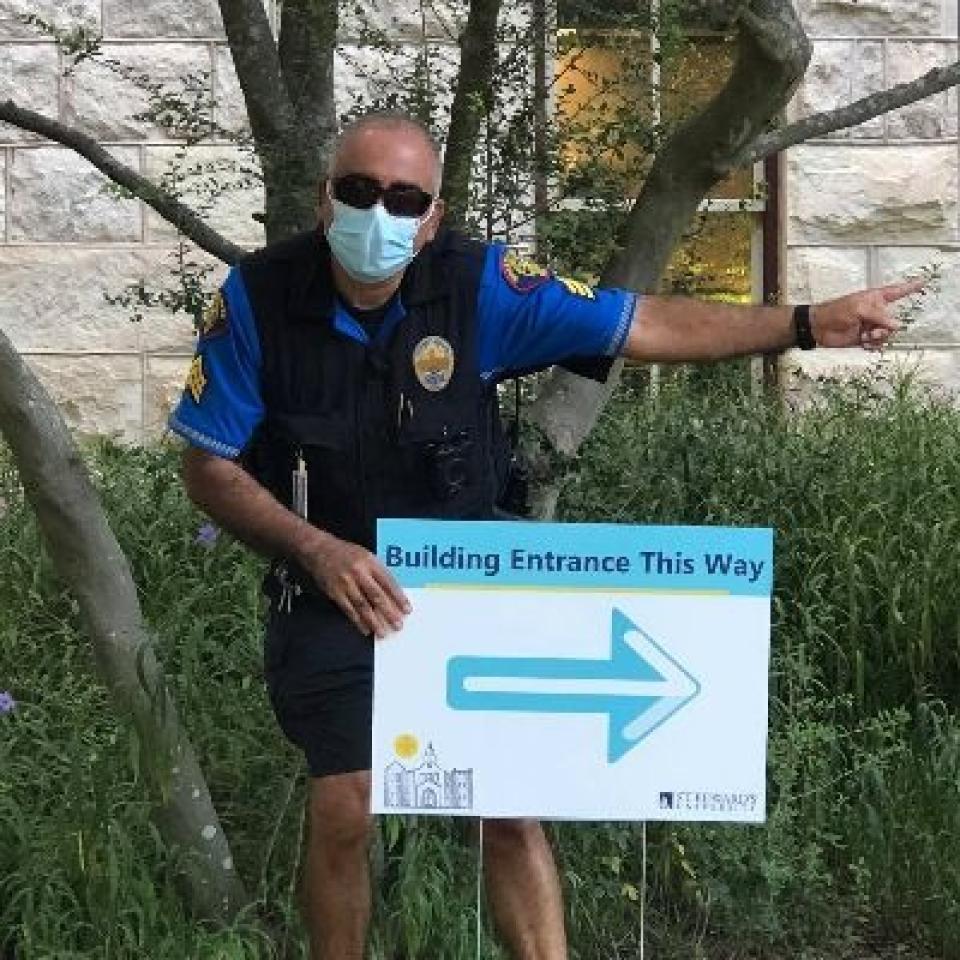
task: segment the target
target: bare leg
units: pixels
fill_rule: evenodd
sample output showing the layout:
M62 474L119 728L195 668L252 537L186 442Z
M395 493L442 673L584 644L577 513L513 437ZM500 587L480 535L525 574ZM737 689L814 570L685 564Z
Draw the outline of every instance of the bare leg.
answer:
M310 779L308 848L305 866L304 891L306 918L310 936L311 960L362 960L370 911L370 886L368 850L372 829L372 819L369 812L370 771L350 773Z
M483 821L484 859L487 893L496 926L514 960L566 960L567 952L561 893L551 850L539 822L532 820L501 820Z

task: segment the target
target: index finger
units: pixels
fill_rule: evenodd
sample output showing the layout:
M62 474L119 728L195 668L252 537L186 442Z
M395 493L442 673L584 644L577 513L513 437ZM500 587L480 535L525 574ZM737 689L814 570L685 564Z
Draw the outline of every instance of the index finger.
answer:
M410 613L412 608L405 594L389 571L376 558L371 570L371 574L390 600L405 614Z
M902 298L921 291L926 285L927 281L922 278L892 284L881 287L879 291L886 302L893 302Z

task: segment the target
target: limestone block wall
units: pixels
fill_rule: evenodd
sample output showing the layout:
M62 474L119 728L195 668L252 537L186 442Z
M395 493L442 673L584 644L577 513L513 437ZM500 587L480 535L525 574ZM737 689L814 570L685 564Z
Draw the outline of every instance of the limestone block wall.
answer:
M180 388L193 341L192 322L161 309L148 309L136 323L129 308L106 301L142 279L157 290L170 285L177 240L174 231L139 201L116 198L93 167L68 150L0 123L0 325L56 397L70 425L82 431L115 433L134 441L157 435ZM153 79L175 82L189 73L205 73L211 93L223 103L216 118L227 127L235 120L238 91L215 0L0 0L0 94L90 133L127 164L152 177L169 168L178 147L160 128L135 117L145 106L144 95L123 76L125 70L149 72ZM102 58L86 60L70 72L52 39L17 17L30 12L62 30L81 24L103 36ZM253 245L260 242L260 228L250 215L262 205L256 188L227 194L212 205L211 221L235 240ZM213 162L219 157L248 161L226 142L199 148L200 162Z
M132 308L107 302L140 280L156 290L171 286L179 242L174 230L140 201L117 198L97 170L69 150L0 123L0 325L56 397L69 424L80 431L114 433L134 442L158 436L180 392L194 341L191 320L161 308L147 308L135 322ZM21 104L85 130L130 166L154 179L201 167L220 170L220 177L241 186L211 199L190 177L181 184L186 201L201 207L214 226L234 241L251 248L263 243L262 230L251 215L262 208L262 190L246 175L256 161L227 138L192 148L184 161L177 140L138 115L147 101L127 75L140 72L175 86L187 75L203 73L215 104L215 121L228 132L245 130L245 109L215 0L0 0L0 98L11 97ZM457 59L456 22L417 0L357 0L368 23L410 46L428 41L439 84L450 92ZM352 21L345 22L336 67L340 112L346 112L361 96L367 103L396 85L398 54L388 55L369 46ZM63 31L81 25L104 38L100 55L70 70L54 41L20 18L29 13ZM223 266L188 248L188 257L214 267L206 281L212 287L225 275ZM264 0L273 23L277 17L276 0Z
M0 123L0 324L58 398L70 424L79 430L114 432L134 441L156 437L179 391L194 339L189 321L156 307L133 323L130 309L107 301L140 280L157 289L170 284L178 243L171 228L140 202L111 195L102 175L70 151ZM787 214L785 222L787 294L792 301L813 300L896 277L919 266L939 261L943 274L942 291L925 309L925 319L910 334L915 349L898 351L949 384L960 386L960 270L957 95L952 91L849 131L792 149L786 162ZM0 94L84 129L130 165L154 178L184 167L176 140L138 114L145 99L124 75L132 71L173 82L201 71L216 102L215 119L228 132L245 128L243 103L215 0L0 0ZM791 108L793 115L824 109L957 58L957 0L797 0L815 45L814 62ZM354 0L368 22L414 50L427 44L438 90L452 91L462 0L437 4L420 0ZM368 47L355 18L344 18L336 70L340 112L395 89L399 55ZM253 248L263 240L253 215L263 204L258 186L247 186L211 200L189 185L186 193L230 239ZM19 18L30 13L62 30L81 24L103 38L102 55L70 70L53 41ZM226 139L194 149L186 165L250 168L253 159ZM802 359L807 371L820 372L837 355L816 354ZM521 18L522 3L508 4L511 19ZM224 271L216 264L208 283L216 283ZM851 352L845 363L864 363L863 356ZM273 20L276 0L264 0Z
M938 263L942 274L939 292L925 299L919 320L881 360L861 352L792 354L787 362L813 376L870 368L906 366L953 390L960 390L960 206L958 199L958 97L955 89L864 124L791 149L786 156L786 281L788 298L793 302L816 301L868 285L890 282ZM813 61L790 108L791 118L833 107L919 75L934 66L949 64L958 58L958 0L800 0L801 16L814 45Z

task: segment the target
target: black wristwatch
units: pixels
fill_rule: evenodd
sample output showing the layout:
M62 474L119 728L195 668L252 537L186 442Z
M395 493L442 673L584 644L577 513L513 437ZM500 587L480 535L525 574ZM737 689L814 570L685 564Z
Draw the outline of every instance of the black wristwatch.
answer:
M815 348L817 344L813 334L810 319L810 306L806 304L794 306L793 319L796 346L803 350L810 350Z

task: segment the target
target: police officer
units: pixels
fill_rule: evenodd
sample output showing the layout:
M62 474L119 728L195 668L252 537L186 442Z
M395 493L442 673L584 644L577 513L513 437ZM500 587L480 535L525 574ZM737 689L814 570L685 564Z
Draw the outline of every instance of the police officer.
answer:
M376 113L352 122L338 140L321 194L320 227L250 255L231 270L205 319L182 399L169 425L187 441L183 476L188 494L211 518L275 562L265 585L270 601L265 644L265 671L273 707L283 732L305 752L310 776L310 827L304 891L313 960L358 960L362 956L370 903L368 869L372 642L400 629L411 605L375 554L375 519L380 516L491 518L504 481L502 443L496 412L496 383L511 374L584 358L683 361L728 357L801 345L881 347L897 327L887 304L918 289L910 283L865 291L809 308L742 307L597 289L557 277L498 245L480 244L442 227L439 152L426 129L403 115ZM486 824L484 858L489 900L501 936L517 960L562 960L566 955L561 898L551 853L538 822L497 819Z

